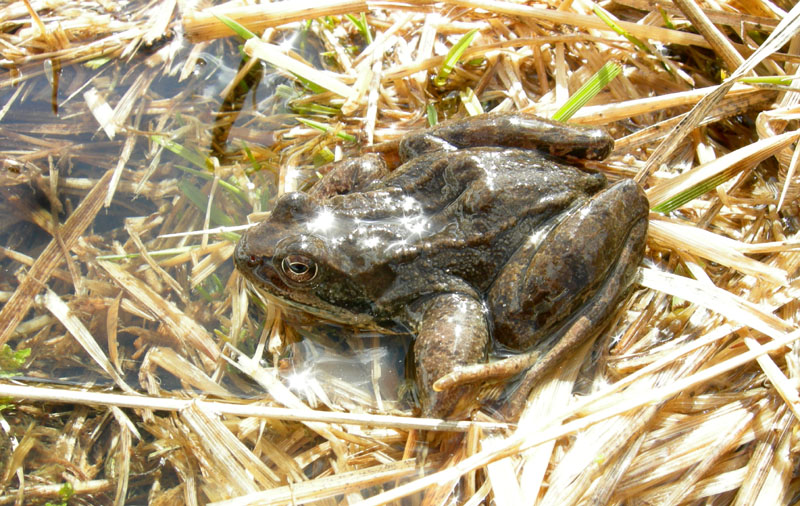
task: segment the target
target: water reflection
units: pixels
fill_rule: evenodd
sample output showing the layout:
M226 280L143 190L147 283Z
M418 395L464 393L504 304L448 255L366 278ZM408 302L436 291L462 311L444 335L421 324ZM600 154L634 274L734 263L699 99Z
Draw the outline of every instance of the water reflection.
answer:
M405 361L412 338L407 334L394 335L382 333L366 332L330 324L316 322L312 325L299 325L295 327L303 339L290 345L288 362L281 370L281 376L285 378L289 387L312 406L324 405L334 410L378 410L385 412L408 410L413 406L412 397L413 387L406 384L405 371Z
M281 132L294 125L291 101L304 94L303 88L254 60L244 61L234 38L191 46L177 33L126 58L103 58L75 62L46 56L18 59L2 48L5 60L0 72L0 209L5 219L0 221L0 301L7 302L45 249L54 243L60 252L58 264L50 268L51 274L36 280L35 294L46 285L69 303L91 335L103 346L130 385L139 385L142 360L154 346L182 347L184 336L176 335L153 308L163 304L171 318L193 322L195 332L218 348L223 338L238 346L255 334L240 321L231 328L229 287L234 271L229 258L237 235L160 237L165 234L246 223L249 212L268 209L277 192L280 160L273 147L280 147ZM107 375L43 307L33 307L30 295L14 316L23 324L0 335L0 345L35 350L18 376L85 385L107 383ZM104 175L113 181L98 215L86 217L87 233L78 241L65 243L64 223ZM312 34L276 31L276 41L289 45L312 61L321 51ZM98 259L135 275L152 293L148 300L108 278ZM161 389L192 387L160 369L153 370ZM302 186L315 176L310 163L295 171Z

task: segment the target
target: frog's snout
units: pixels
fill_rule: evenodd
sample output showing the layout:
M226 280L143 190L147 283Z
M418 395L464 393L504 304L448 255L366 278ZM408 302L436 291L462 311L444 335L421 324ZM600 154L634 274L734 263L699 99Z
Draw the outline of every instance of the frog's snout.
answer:
M236 245L234 252L234 263L237 269L244 273L250 272L257 268L264 263L264 257L252 251L250 251L248 238L248 234L246 232Z

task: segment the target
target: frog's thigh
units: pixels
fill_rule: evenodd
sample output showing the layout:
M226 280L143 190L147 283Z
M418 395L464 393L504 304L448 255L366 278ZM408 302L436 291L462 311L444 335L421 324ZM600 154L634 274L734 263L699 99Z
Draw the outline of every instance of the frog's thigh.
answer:
M584 309L568 321L558 342L537 362L525 374L513 393L507 400L503 411L506 417L516 419L521 413L534 386L549 372L559 365L570 352L585 342L588 338L596 336L608 316L613 313L637 269L642 257L642 250L647 227L647 219L641 219L635 223L630 233L630 239L625 244L619 256L619 260L612 268L604 283Z
M618 288L605 296L613 299L607 304L599 304L606 309L598 315L597 310L591 311L593 323L597 324L614 309L614 305L624 293L643 255L647 215L647 202L640 188L633 181L625 180L596 195L582 207L565 218L538 245L533 242L522 247L513 256L490 290L489 302L494 322L494 337L512 349L525 350L557 330L570 319L590 311L599 302L592 299L614 275L624 277ZM629 266L622 269L615 269L620 257L627 249Z
M450 373L459 367L485 360L489 336L483 307L480 302L471 297L460 294L444 294L436 297L429 302L425 310L414 346L417 385L424 415L428 416L443 417L457 414L464 409L468 409L474 405L477 385L462 385L439 392L433 391L433 385L437 379ZM460 405L460 401L466 404Z
M310 195L316 198L325 198L335 195L340 195L362 190L371 182L382 178L389 173L386 163L380 155L374 153L370 153L359 157L351 158L332 163L326 175L309 191Z

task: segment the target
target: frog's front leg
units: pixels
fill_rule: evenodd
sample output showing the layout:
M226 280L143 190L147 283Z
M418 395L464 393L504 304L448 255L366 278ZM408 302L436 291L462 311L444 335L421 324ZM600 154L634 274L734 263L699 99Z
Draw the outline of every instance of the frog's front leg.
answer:
M484 308L480 302L474 298L463 294L449 293L439 295L428 301L423 313L414 347L417 386L424 416L441 417L457 417L475 406L479 385L475 383L462 384L442 391L435 391L433 385L437 379L449 374L460 367L474 364L485 360L489 336Z
M341 195L362 190L372 182L382 178L389 173L386 162L379 154L370 153L362 156L347 159L329 164L329 170L321 180L316 183L308 193L314 198L323 199L336 195Z

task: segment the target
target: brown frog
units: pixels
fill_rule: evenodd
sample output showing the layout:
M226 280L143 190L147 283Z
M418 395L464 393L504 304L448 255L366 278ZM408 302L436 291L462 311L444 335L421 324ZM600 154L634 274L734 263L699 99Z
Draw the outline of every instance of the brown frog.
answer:
M398 147L402 165L390 173L381 157L373 154L339 163L308 193L287 193L278 199L270 218L245 232L235 251L236 267L258 288L291 305L333 321L360 327L394 327L399 322L417 334L413 349L417 384L424 415L455 418L474 406L480 384L488 378L500 378L527 371L505 411L516 416L535 382L571 350L596 333L625 295L643 255L649 203L639 185L628 179L608 187L604 175L585 172L569 163L569 159L602 159L613 149L613 139L601 129L570 126L522 114L475 116L404 136ZM522 353L486 365L490 346ZM548 349L540 359L539 349Z

